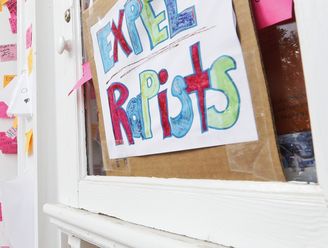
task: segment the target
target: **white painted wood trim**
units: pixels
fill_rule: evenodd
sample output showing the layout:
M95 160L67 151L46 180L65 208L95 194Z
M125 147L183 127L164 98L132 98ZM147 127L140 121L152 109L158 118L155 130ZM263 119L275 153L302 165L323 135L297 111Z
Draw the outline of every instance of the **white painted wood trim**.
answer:
M307 92L313 139L318 178L320 184L324 190L328 203L328 155L327 151L328 143L328 129L327 99L327 64L328 50L327 46L328 42L328 21L327 16L328 4L328 0L294 0L300 43Z
M325 248L328 241L328 210L321 187L316 185L309 185L297 183L269 183L199 180L165 179L148 179L138 178L129 180L120 178L104 179L100 177L89 177L80 182L80 207L96 213L104 213L130 222L195 238L240 248L256 247L277 248L294 248L306 247Z
M62 205L56 205L46 204L44 207L44 211L50 216L51 222L58 226L63 231L69 234L71 238L72 244L79 244L79 238L103 248L184 248L224 248L222 246L177 235L156 230L149 228L128 223L115 218L108 217L90 213L90 212L69 207Z
M81 248L81 239L78 238L72 235L69 235L68 240L68 244L69 244L71 248Z
M77 92L77 109L78 131L79 145L78 149L79 153L79 166L77 167L79 176L78 181L83 177L87 176L87 153L86 136L85 115L84 92L83 86ZM82 41L81 32L73 32L73 39L75 50L74 57L76 61L75 63L76 67L76 75L81 75L82 77L82 65L83 61L82 46ZM73 27L76 27L76 30L82 30L81 17L81 11L80 0L72 0L72 16L74 13L73 22ZM76 79L76 81L81 77L79 76Z
M186 189L187 191L192 190L207 190L220 191L224 190L241 192L266 193L270 192L271 193L276 192L280 194L297 193L313 194L322 196L322 191L321 187L313 183L309 184L304 182L270 182L248 181L224 180L196 179L179 179L171 178L173 179L138 177L117 177L113 176L109 177L103 176L87 176L80 180L80 184L90 182L102 184L106 184L118 187L159 187L168 189L175 188Z
M67 93L71 90L81 74L81 69L82 55L81 46L79 0L72 1L55 1L53 13L54 25L54 35L55 43L53 48L55 63L55 87L56 97L55 102L56 110L55 114L56 124L56 154L58 190L58 201L64 204L78 207L78 184L81 174L85 173L86 154L85 150L84 113L82 94L74 92L69 97ZM56 48L59 37L63 37L70 45L70 51L65 51L60 55L56 53ZM71 21L67 24L64 19L64 12L71 7Z

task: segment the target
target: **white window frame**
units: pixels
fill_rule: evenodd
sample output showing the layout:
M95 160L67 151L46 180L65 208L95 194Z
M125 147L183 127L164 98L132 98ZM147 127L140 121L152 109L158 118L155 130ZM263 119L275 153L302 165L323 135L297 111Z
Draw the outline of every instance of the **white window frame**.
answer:
M325 60L328 56L328 39L327 32L320 32L328 28L323 10L328 8L327 0L294 0L300 39L311 121L319 184L266 182L254 182L207 180L140 178L87 176L83 96L82 92L65 99L70 86L65 82L56 81L57 164L59 203L75 208L81 208L94 213L101 213L133 223L198 239L235 247L285 247L289 248L310 247L325 247L328 242L328 155L326 151L328 146L328 116L322 106L326 98L325 93L328 89L325 72ZM72 8L74 15L72 33L66 33L67 38L73 41L71 55L73 66L68 68L66 73L71 73L75 81L80 74L81 48L80 25L79 3L75 0ZM45 210L58 225L65 222L61 216L63 206L47 205ZM62 1L55 9L54 21L56 22L56 12L62 12L71 5ZM55 29L55 36L63 35L61 30ZM95 233L86 224L85 231ZM70 222L70 215L74 219L69 213L66 217L66 224ZM316 13L316 19L310 18ZM56 55L57 64L60 58Z

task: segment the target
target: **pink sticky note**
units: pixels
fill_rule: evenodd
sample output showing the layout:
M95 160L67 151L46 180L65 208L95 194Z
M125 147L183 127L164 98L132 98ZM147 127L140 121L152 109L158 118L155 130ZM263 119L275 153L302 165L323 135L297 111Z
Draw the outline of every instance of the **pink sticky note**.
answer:
M9 0L6 4L10 13L11 17L16 16L17 16L17 0Z
M32 25L30 25L26 32L26 49L30 48L32 45Z
M2 148L1 146L0 150L1 150L3 154L8 154L6 155L13 154L17 154L18 148L17 143L15 144L4 145Z
M10 16L9 21L12 33L16 34L17 32L17 17L15 16L11 17Z
M1 118L3 119L7 119L11 118L7 115L8 106L7 104L1 101L0 104L0 120Z
M6 45L0 45L0 62L16 61L17 59L17 49L16 44L8 44Z
M73 91L78 89L83 86L86 82L92 79L91 68L90 69L90 64L89 62L85 62L87 63L83 64L83 74L81 79L79 80L78 81L73 88L69 93L68 95L70 95Z
M5 132L1 132L0 141L0 143L6 141L9 137L8 138Z
M3 220L2 213L2 204L0 201L0 222L4 221Z
M0 145L0 149L2 152L3 153L10 154L8 153L12 154L16 151L14 150L17 150L17 143L13 143L15 142L11 143L5 144L1 146Z
M0 150L2 150L2 148L8 145L14 144L13 143L11 139L10 141L8 137L7 139L0 140Z
M0 201L0 222L4 221L3 220L2 211L2 204Z
M7 134L4 134L6 135L0 137L0 146L2 146L12 144L16 144L17 142L17 137L12 138L7 136Z
M261 29L292 18L292 11L293 1L291 0L252 0L252 2L256 19L257 25L258 28Z
M0 143L1 143L7 139L7 136L5 132L0 132Z

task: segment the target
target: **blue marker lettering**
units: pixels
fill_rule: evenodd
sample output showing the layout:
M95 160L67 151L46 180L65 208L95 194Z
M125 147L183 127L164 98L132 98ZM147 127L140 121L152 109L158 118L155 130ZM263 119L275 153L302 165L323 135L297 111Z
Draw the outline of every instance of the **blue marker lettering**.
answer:
M112 43L110 42L108 42L108 36L110 35L111 31L110 23L108 23L108 24L98 31L97 34L98 45L100 50L104 72L107 73L114 65L114 61L113 56L110 55L110 54L112 50Z
M170 118L171 125L172 131L173 136L180 138L184 137L188 132L190 129L192 125L194 116L193 112L192 103L191 99L189 95L186 91L187 86L185 82L183 77L179 76L176 76L173 81L171 90L173 96L178 97L182 105L182 107L181 111L179 115L173 118Z
M178 13L177 1L175 0L165 0L166 7L167 9L169 22L171 38L183 31L191 28L197 26L197 22L196 15L195 7L193 6L187 9L186 9L180 13Z
M128 29L129 35L133 49L135 54L140 54L143 50L138 31L135 22L139 17L141 13L143 7L141 1L139 0L128 0L125 5L126 23Z

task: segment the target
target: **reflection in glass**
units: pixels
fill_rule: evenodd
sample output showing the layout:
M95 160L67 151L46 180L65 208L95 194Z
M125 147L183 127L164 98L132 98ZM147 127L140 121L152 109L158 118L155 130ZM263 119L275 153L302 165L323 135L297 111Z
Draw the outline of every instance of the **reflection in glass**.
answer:
M278 136L278 141L280 148L282 161L287 180L291 180L313 182L317 182L310 122L304 78L303 72L301 55L296 22L273 26L259 31L259 37L264 65L266 72L275 122L276 129Z

